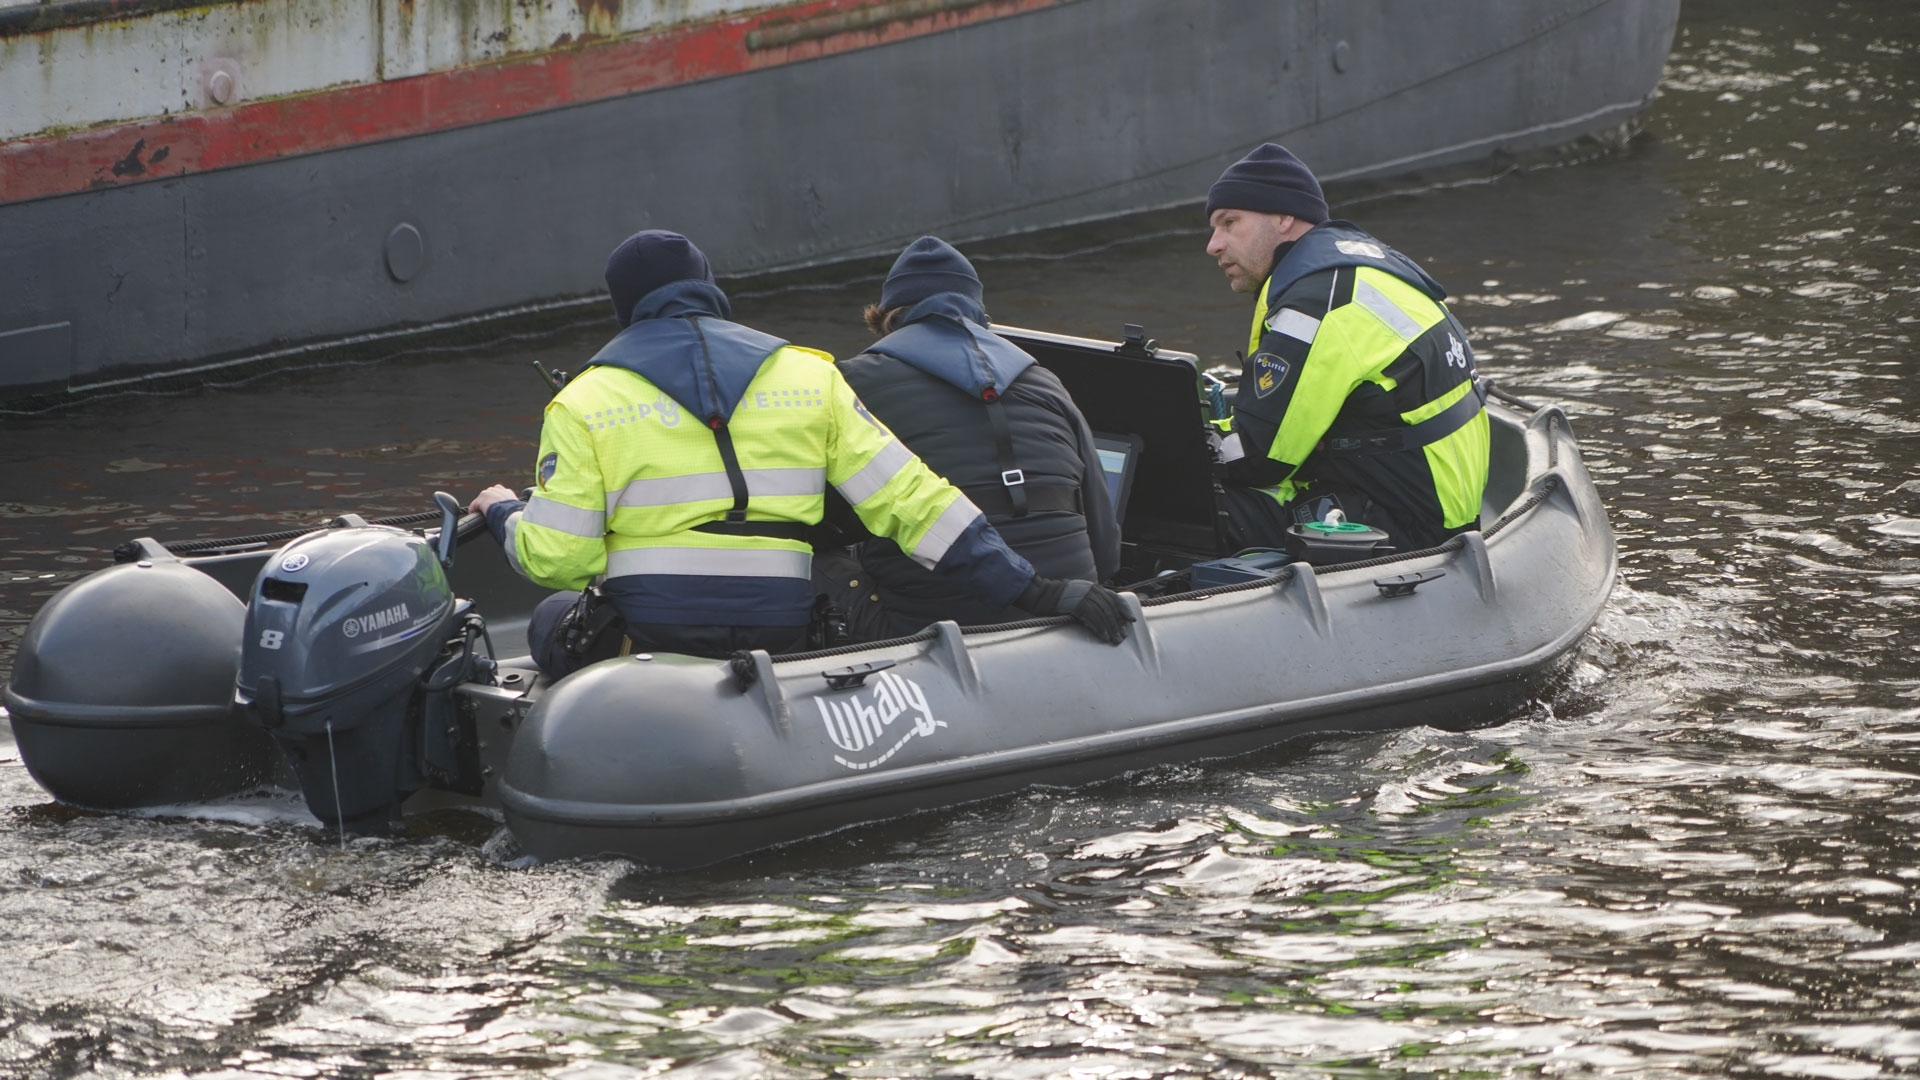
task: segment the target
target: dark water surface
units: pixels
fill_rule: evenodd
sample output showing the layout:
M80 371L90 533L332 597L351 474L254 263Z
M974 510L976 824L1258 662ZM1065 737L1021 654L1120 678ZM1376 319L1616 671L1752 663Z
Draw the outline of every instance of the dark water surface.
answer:
M0 741L0 1075L553 1076L1028 1077L1552 1075L1866 1077L1920 1075L1920 469L1920 360L1920 14L1909 4L1691 3L1647 135L1621 155L1345 208L1452 287L1489 373L1573 414L1621 541L1623 580L1560 693L1510 722L1462 735L1419 729L1201 768L1171 768L1089 790L1040 792L831 838L695 875L636 875L620 864L515 865L493 822L465 813L432 818L412 838L335 849L292 800L258 799L159 820L78 813L51 804ZM191 536L308 522L316 509L413 512L427 489L525 481L541 401L524 361L573 366L607 335L599 322L576 332L174 398L127 397L0 426L0 651L46 598L131 535ZM1218 361L1243 339L1246 314L1185 229L1066 258L1054 237L981 260L994 315L1007 323L1111 336L1123 320ZM742 297L743 319L844 355L864 343L855 318L869 281Z

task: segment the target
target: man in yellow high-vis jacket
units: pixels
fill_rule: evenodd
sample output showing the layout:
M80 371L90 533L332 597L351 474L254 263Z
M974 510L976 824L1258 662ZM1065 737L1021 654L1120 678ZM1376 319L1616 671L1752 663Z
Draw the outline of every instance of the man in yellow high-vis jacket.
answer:
M1210 191L1206 209L1212 230L1208 247L1235 291L1258 296L1230 433L1224 442L1231 541L1238 546L1279 546L1288 526L1320 518L1329 506L1388 533L1399 551L1426 548L1477 526L1490 455L1488 425L1465 331L1443 303L1446 293L1419 265L1348 222L1331 220L1319 182L1295 155L1270 142L1227 169Z
M703 254L682 235L649 230L629 238L609 257L607 278L621 332L547 405L533 492L525 503L497 484L473 499L517 571L539 584L572 592L599 578L633 648L722 656L741 649L791 650L804 644L813 605L808 531L821 520L830 484L874 535L889 537L923 566L963 584L983 601L1043 615L1071 614L1108 642L1124 639L1128 617L1114 594L1091 582L1039 578L960 492L929 470L862 406L826 354L796 346L731 321L731 309ZM553 596L534 614L529 643L542 668L556 677L598 656L564 648L558 636L577 592Z

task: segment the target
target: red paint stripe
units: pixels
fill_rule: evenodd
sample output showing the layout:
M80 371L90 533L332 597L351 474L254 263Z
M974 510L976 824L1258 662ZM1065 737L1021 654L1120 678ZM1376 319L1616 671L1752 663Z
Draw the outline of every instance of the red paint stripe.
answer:
M731 17L572 49L517 57L485 65L193 113L106 126L78 133L0 143L0 204L159 179L360 144L469 126L536 112L755 70L915 37L1054 5L1066 0L987 0L979 5L755 51L745 44L751 31L873 6L877 0L813 0L764 13Z

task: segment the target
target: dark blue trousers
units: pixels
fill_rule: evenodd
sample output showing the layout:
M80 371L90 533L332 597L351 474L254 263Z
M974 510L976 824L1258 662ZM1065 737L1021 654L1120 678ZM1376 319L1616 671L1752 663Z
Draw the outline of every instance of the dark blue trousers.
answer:
M806 647L807 627L736 627L648 623L631 625L616 615L572 653L565 648L563 621L568 612L581 598L579 592L563 592L551 595L537 606L528 624L528 644L532 658L544 673L555 680L583 667L628 652L668 652L723 659L740 650L763 649L771 653L795 651Z

